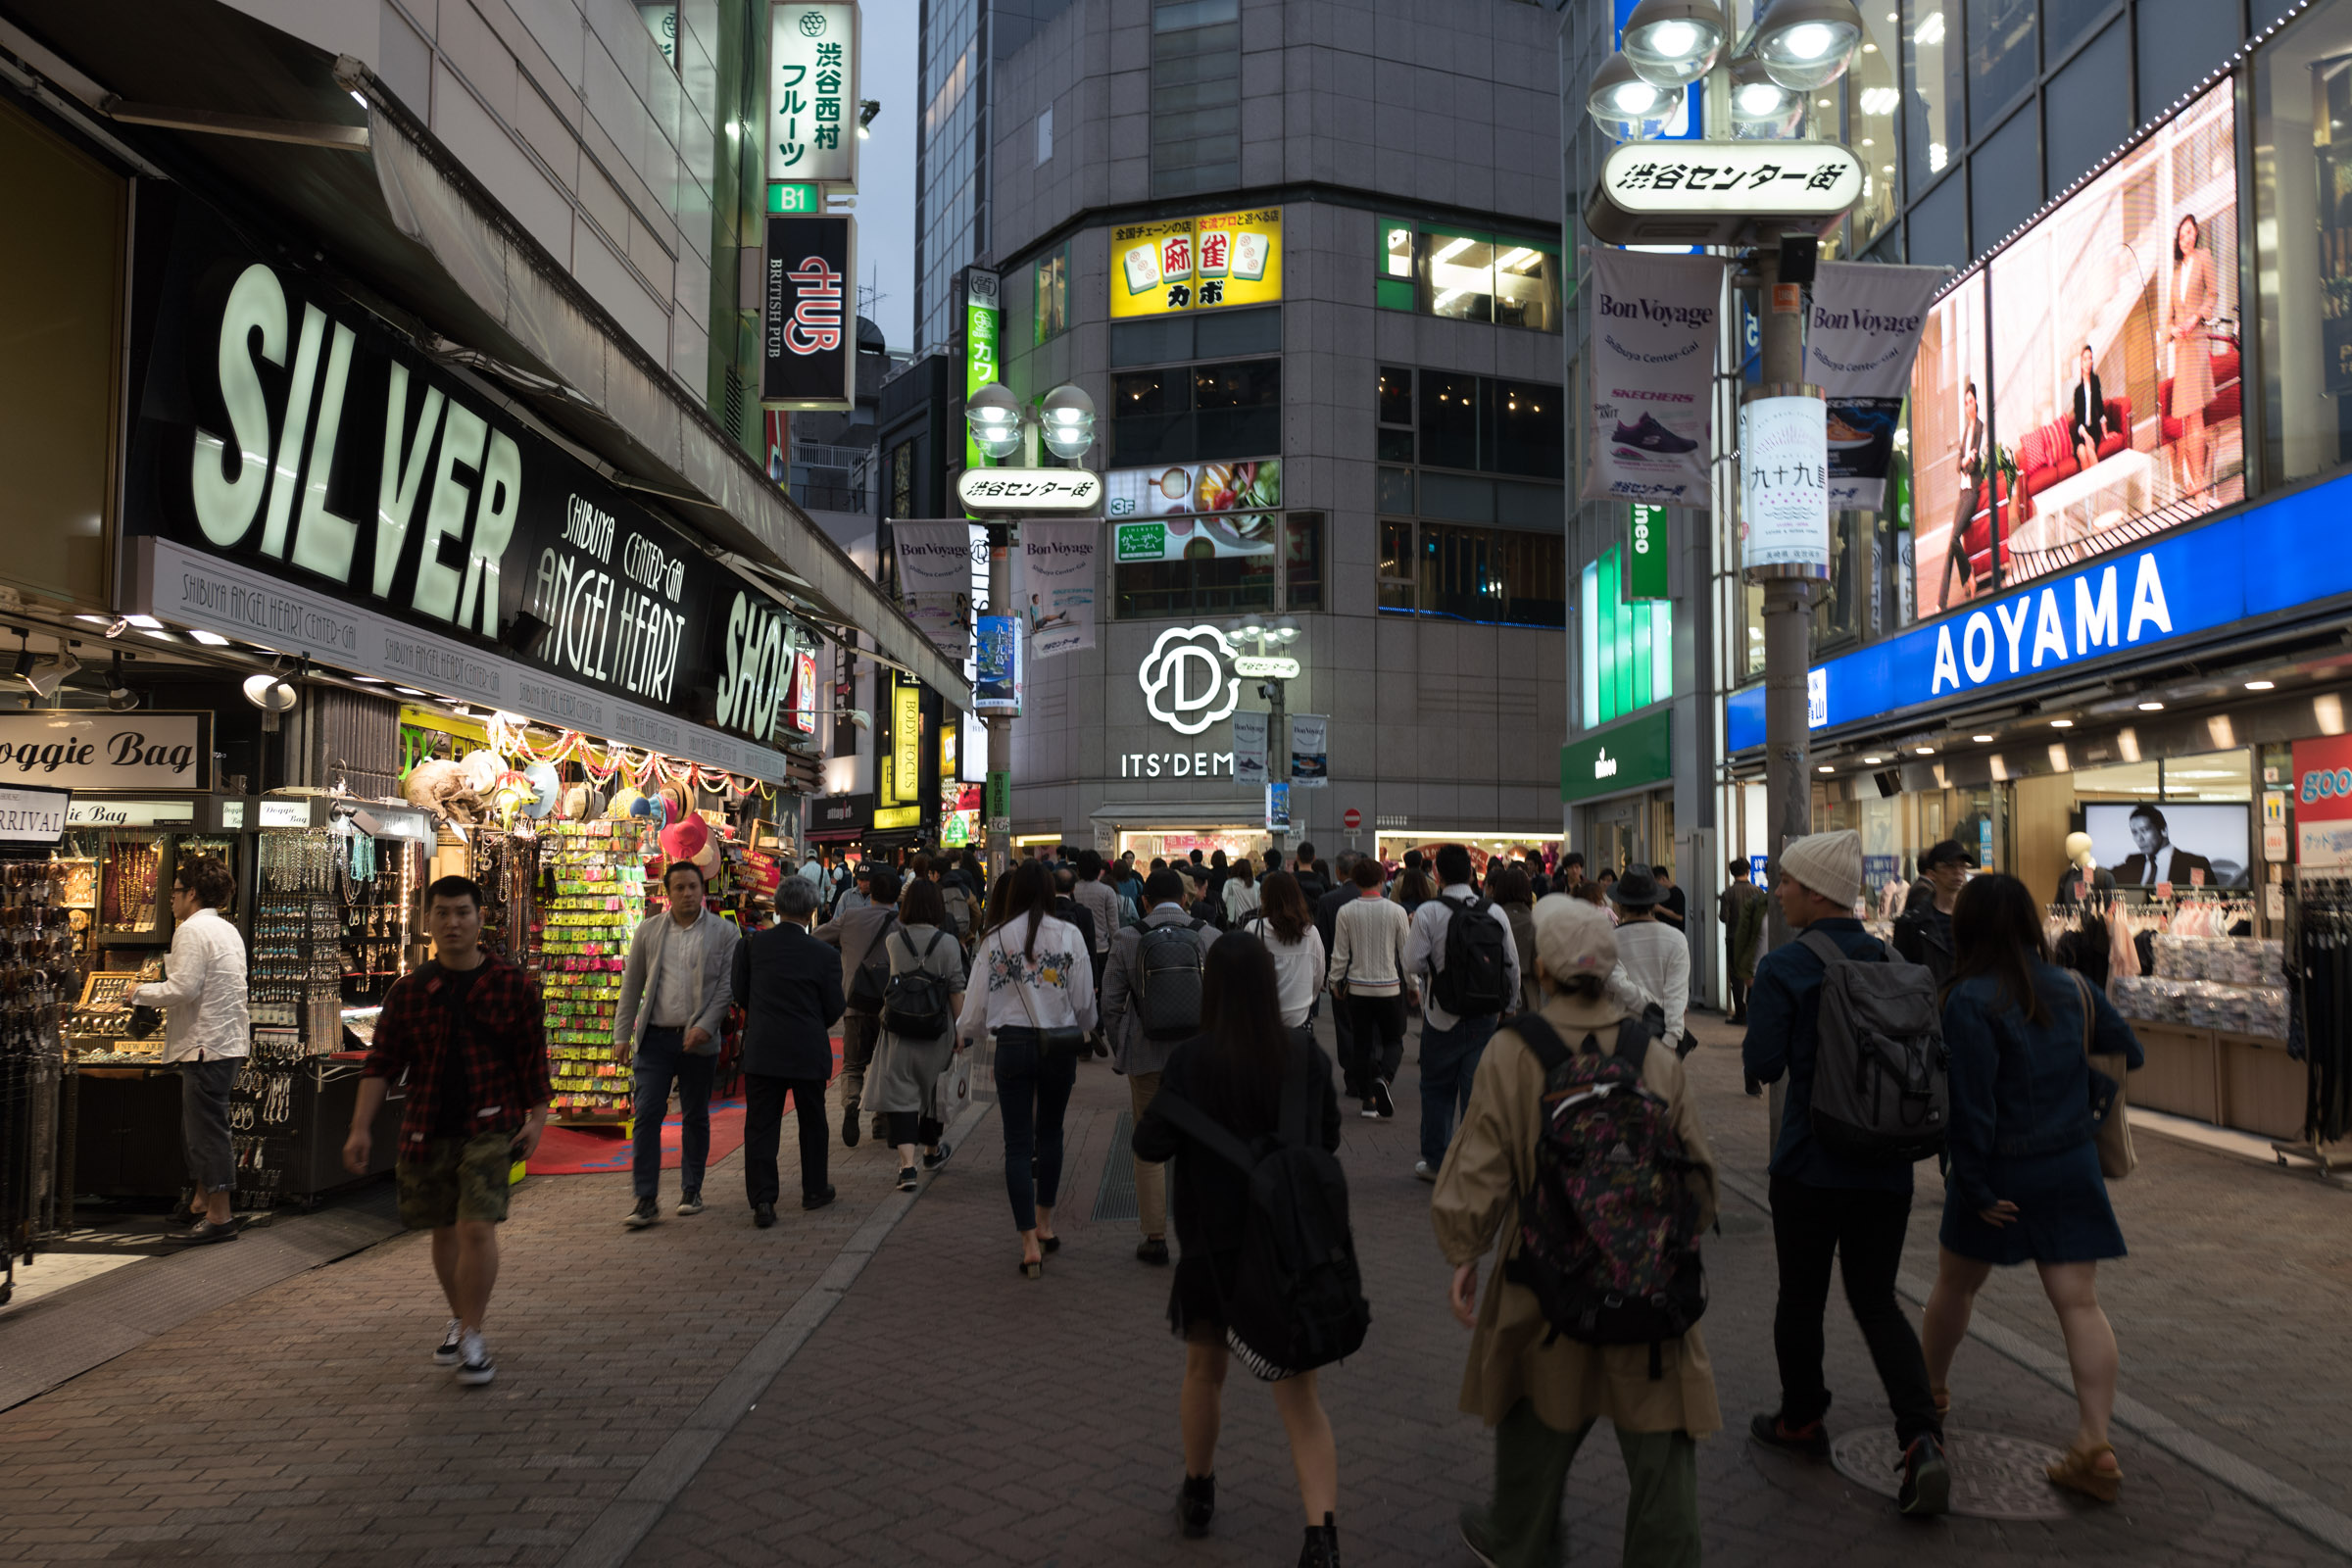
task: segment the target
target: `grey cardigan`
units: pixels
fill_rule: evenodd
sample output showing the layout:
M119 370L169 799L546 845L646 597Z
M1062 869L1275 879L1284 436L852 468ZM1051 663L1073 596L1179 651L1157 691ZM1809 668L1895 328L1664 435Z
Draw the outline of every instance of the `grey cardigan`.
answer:
M694 1054L716 1054L720 1049L720 1031L732 1001L733 960L742 936L737 927L706 907L694 928L703 940L699 1000L688 1028L703 1028L710 1037ZM645 918L634 933L625 964L622 987L614 1014L614 1044L626 1042L632 1053L641 1045L651 1009L640 1007L653 976L658 974L668 941L680 933L676 923L666 911Z

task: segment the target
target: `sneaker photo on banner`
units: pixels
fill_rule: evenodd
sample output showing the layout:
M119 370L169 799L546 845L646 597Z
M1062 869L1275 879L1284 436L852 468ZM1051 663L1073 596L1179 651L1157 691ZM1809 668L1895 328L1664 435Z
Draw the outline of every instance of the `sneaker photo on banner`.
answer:
M1586 414L1591 457L1582 489L1583 498L1701 506L1707 494L1706 447L1723 263L1718 259L1636 253L1596 245L1592 253L1596 312L1590 406Z

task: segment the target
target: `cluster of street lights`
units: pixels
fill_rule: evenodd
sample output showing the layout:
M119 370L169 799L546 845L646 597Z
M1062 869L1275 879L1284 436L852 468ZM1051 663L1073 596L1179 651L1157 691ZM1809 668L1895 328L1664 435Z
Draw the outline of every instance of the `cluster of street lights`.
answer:
M1592 76L1587 110L1603 132L1620 142L1659 138L1683 110L1689 89L1716 68L1730 39L1727 21L1719 0L1641 0L1625 23L1621 48ZM1730 105L1733 136L1743 139L1781 139L1797 134L1807 93L1829 85L1845 73L1864 30L1854 0L1777 0L1757 27L1747 50L1732 62Z
M1033 416L1014 394L1001 383L990 382L972 392L966 401L965 417L974 444L989 457L1000 460L1013 456L1022 446L1024 424L1034 420L1046 449L1063 460L1077 460L1094 444L1096 409L1089 395L1075 384L1065 384L1047 394Z

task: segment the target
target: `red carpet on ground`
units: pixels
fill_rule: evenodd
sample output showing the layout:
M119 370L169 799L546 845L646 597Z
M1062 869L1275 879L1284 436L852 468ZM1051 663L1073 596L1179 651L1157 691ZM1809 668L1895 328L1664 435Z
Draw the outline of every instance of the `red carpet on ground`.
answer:
M632 1147L618 1123L606 1126L548 1126L526 1169L531 1176L624 1172L632 1168ZM743 1145L746 1107L742 1100L714 1101L710 1108L710 1143L709 1162L714 1164ZM682 1132L680 1116L674 1113L664 1119L662 1136L662 1170L677 1170L682 1162ZM843 1049L837 1034L832 1041L835 1071L837 1076Z

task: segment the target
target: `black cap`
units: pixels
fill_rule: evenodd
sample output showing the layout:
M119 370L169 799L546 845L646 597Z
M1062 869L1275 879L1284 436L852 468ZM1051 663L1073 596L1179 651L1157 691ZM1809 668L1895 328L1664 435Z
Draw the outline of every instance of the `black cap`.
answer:
M1963 845L1956 839L1946 839L1936 844L1921 857L1920 864L1923 871L1950 863L1958 863L1974 867L1975 861Z

